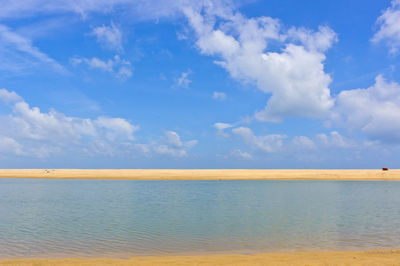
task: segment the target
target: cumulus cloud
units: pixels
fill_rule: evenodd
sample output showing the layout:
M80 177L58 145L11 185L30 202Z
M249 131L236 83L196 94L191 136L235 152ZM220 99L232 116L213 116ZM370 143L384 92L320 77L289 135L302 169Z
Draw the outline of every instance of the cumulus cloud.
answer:
M382 75L376 77L374 85L366 89L361 89L347 90L340 92L337 98L337 105L333 114L333 119L338 125L343 126L350 130L359 130L366 134L370 139L385 142L400 142L400 84L394 82L388 83Z
M247 146L257 151L260 151L264 153L276 153L285 154L300 152L310 152L315 153L329 149L345 149L363 145L369 145L373 143L357 143L355 141L343 136L338 131L332 131L328 134L322 133L311 137L303 136L296 136L289 138L283 134L272 134L256 136L250 128L246 127L234 127L233 125L225 123L215 123L213 127L217 130L217 134L226 137L230 136L226 131L227 129L232 128L231 132L241 138ZM241 157L248 159L254 158L251 154L246 155L246 153L241 152L238 148L230 153L230 156Z
M37 107L31 107L24 99L14 92L0 89L0 102L4 102L11 110L10 114L0 116L0 154L11 154L15 155L42 158L65 153L80 153L91 155L100 154L110 156L118 154L135 154L139 153L148 156L156 154L165 156L184 157L188 155L188 151L194 147L199 141L195 140L183 141L176 131L166 131L164 137L159 141L154 141L148 144L136 143L134 134L140 128L123 118L100 116L94 119L68 116L52 109L48 112L43 112Z
M187 156L187 151L195 146L198 142L197 140L183 141L181 139L179 135L174 131L167 131L166 133L165 131L165 136L164 140L159 143L155 143L152 145L152 149L155 153L165 155L170 155L174 157L183 157Z
M322 25L317 31L301 28L292 28L286 32L282 31L280 21L269 17L248 18L232 9L222 7L212 2L208 2L201 7L186 6L183 11L196 35L196 45L202 54L218 57L216 63L228 71L231 76L239 81L254 83L262 92L272 94L265 109L256 113L255 117L261 121L280 122L283 118L295 116L317 118L326 117L334 102L330 94L329 85L332 77L324 71L325 52L337 39L335 32L328 27ZM269 43L277 43L282 47L280 51L269 51Z
M332 132L322 133L312 136L295 136L291 138L285 138L278 147L267 152L259 147L261 146L256 144L258 140L246 141L243 139L249 148L253 149L250 159L254 162L260 161L265 162L278 160L284 167L292 166L303 168L315 167L315 165L320 165L317 167L368 167L379 167L381 163L387 164L388 158L391 162L389 155L399 150L394 145L384 145L376 141L366 141L349 137L336 131L330 131ZM239 152L235 150L235 156L232 151L226 155L225 158L231 158L233 157L240 158ZM251 136L255 134L247 134Z
M400 0L392 0L391 7L387 8L383 13L377 20L376 22L379 27L379 30L375 34L371 40L376 43L379 42L385 42L389 47L391 53L397 53L400 46Z
M278 122L285 117L292 117L297 116L315 118L322 118L328 115L329 110L333 106L334 102L330 95L330 90L328 86L331 81L330 75L324 73L322 61L326 58L320 52L307 51L304 47L295 45L288 45L281 54L271 52L262 56L268 67L269 77L273 79L263 81L266 89L273 88L273 94L270 98L264 110L255 113L255 118L261 121Z
M223 101L226 99L226 93L222 92L220 92L214 91L212 97L213 99Z
M23 70L32 68L38 65L45 65L50 67L55 71L62 73L66 72L64 68L57 62L52 58L43 52L37 47L33 45L33 41L15 32L7 26L0 24L0 56L2 57L2 61L0 64L0 68L8 71L13 70L18 72Z
M267 153L270 153L278 151L282 148L283 144L283 140L287 137L285 135L275 134L266 135L262 136L255 136L251 129L246 127L240 127L232 129L232 132L236 135L240 136L245 142L247 144L253 148Z
M92 34L96 37L98 42L104 47L111 50L116 50L114 51L120 52L123 50L122 41L122 31L113 23L109 26L102 25L93 29Z
M296 164L300 162L327 163L327 166L332 167L332 162L339 160L350 161L361 158L364 154L375 154L387 150L384 146L376 142L353 139L343 135L337 131L333 131L326 133L322 133L311 136L294 136L290 138L286 135L278 134L256 135L250 128L244 127L238 127L232 129L233 134L239 136L247 147L251 149L251 153L245 152L237 148L227 153L224 158L236 158L256 161L263 160L273 160L277 159L281 162L292 162L284 165ZM302 163L300 166L305 167ZM237 144L236 140L234 144Z
M132 67L130 62L126 60L121 59L118 55L115 55L113 59L109 59L106 61L100 59L96 57L90 58L74 57L70 59L71 64L75 66L82 64L86 65L93 69L98 69L105 72L108 72L119 78L123 80L130 78L132 75Z
M1 89L0 92L0 99L8 103L12 111L9 115L0 117L1 121L0 132L0 145L8 148L0 149L3 151L13 149L15 154L28 154L33 151L38 157L44 157L55 152L65 149L80 149L81 151L92 145L101 145L105 146L118 143L128 142L134 139L134 133L139 127L122 118L100 117L94 119L74 117L67 116L54 110L47 112L43 112L37 107L31 107L16 93Z

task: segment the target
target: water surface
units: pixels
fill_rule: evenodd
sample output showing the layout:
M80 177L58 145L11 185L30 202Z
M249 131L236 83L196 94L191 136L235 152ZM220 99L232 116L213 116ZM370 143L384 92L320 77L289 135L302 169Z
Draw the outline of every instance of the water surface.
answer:
M298 250L375 249L400 248L400 182L396 181L189 181L85 180L16 179L0 179L0 258L20 257L101 256L121 257L135 255L183 254L210 253L247 253Z

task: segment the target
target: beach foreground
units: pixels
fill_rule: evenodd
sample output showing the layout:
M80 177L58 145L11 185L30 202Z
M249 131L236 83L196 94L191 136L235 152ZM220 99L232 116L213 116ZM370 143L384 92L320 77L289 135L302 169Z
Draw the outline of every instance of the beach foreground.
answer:
M254 169L190 169L186 170L182 169L0 169L0 178L40 178L63 179L92 179L145 180L247 180L284 180L293 179L316 180L400 180L400 170L396 169L387 171L377 170L323 170L291 169L262 170Z
M97 258L69 258L47 259L12 259L0 260L0 265L19 265L23 266L32 265L141 265L145 266L150 265L400 265L400 250L382 250L380 251L339 251L317 252L270 253L247 255L205 255L183 256L138 257L133 257L129 259Z

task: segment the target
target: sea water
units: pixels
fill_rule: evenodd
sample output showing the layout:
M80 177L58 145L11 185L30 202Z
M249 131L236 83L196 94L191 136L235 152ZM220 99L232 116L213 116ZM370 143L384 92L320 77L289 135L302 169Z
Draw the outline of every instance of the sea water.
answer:
M95 256L128 257L134 255L205 254L212 253L248 253L301 250L327 250L400 248L400 182L392 181L162 181L105 180L0 179L0 258L25 257L72 257Z

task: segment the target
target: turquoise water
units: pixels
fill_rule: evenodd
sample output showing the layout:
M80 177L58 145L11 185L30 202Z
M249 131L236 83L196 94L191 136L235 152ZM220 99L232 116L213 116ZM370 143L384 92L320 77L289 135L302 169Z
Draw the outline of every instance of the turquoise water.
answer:
M276 251L305 250L366 249L400 248L400 182L392 181L355 182L347 181L162 181L68 180L0 179L0 258L20 257L101 256L121 257L133 255L144 255L210 253L246 253Z

